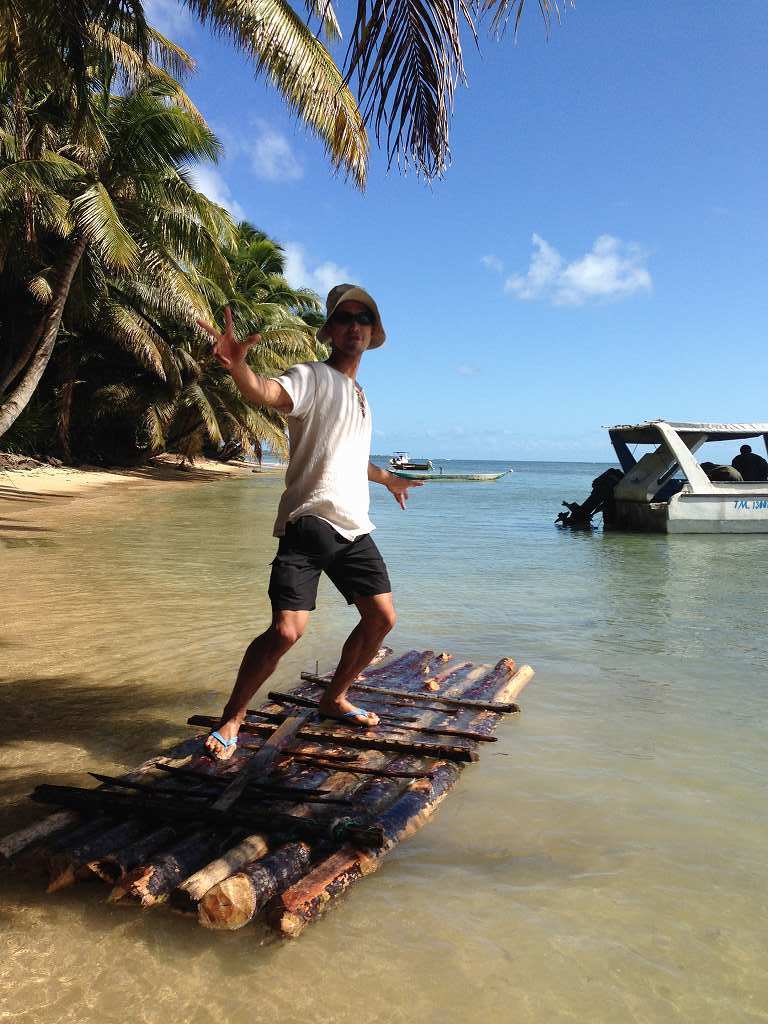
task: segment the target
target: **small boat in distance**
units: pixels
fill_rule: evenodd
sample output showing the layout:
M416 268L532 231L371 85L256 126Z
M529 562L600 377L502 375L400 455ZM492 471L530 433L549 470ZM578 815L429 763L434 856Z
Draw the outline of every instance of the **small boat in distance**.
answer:
M435 482L492 482L512 473L512 469L496 473L445 473L441 470L423 473L410 471L394 470L395 475L408 479Z
M411 460L407 452L394 452L389 461L390 467L394 470L402 470L427 471L432 470L434 464L429 460Z

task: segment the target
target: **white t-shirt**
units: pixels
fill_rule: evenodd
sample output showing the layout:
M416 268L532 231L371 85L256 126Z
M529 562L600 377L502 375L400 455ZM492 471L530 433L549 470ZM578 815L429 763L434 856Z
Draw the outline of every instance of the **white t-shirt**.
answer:
M293 401L293 411L287 415L290 446L290 454L285 483L273 532L276 537L284 536L286 523L305 515L313 515L328 522L346 539L353 540L376 529L369 518L368 466L371 443L371 413L366 400L364 416L354 382L350 378L322 362L296 364L276 379Z

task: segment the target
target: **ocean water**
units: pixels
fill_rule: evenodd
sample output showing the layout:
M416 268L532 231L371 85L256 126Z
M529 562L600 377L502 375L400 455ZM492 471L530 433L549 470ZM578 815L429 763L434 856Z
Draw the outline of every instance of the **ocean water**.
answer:
M563 500L582 500L602 467L593 464L444 462L447 471L515 470L494 484L431 483L414 491L405 513L382 488L371 486L376 538L390 568L400 621L389 641L396 650L431 647L487 663L506 655L535 666L538 675L521 697L522 710L425 827L294 943L277 942L260 927L214 935L161 909L144 913L106 905L100 885L81 885L51 896L10 872L0 875L0 1019L22 1024L105 1021L321 1024L632 1022L755 1022L768 1020L766 810L768 680L765 627L768 538L563 533L552 524ZM0 834L18 827L40 814L23 796L41 781L84 784L87 770L115 772L184 737L188 715L220 708L244 646L268 621L266 587L280 477L263 474L246 480L145 488L36 502L5 489L0 511ZM330 667L356 616L326 583L306 635L280 666L274 682L289 686L303 668Z

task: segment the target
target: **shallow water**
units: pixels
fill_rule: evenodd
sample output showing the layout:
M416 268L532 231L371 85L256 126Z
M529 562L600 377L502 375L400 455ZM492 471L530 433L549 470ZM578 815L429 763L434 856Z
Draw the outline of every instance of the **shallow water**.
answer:
M214 935L161 910L144 914L103 904L104 889L83 885L49 897L11 874L0 876L0 1019L22 1022L138 1021L156 1024L180 1021L383 1022L643 1022L768 1021L766 818L766 538L564 534L551 525L562 499L582 500L600 466L514 463L515 473L494 484L434 484L415 491L405 515L381 488L372 488L376 538L390 566L400 618L390 643L397 649L430 646L483 662L509 655L536 666L537 677L522 698L523 712L463 780L432 822L295 943L278 943L260 928ZM266 579L275 544L269 534L280 481L264 474L250 480L128 490L78 502L42 503L37 530L0 528L4 586L0 595L0 834L40 813L21 797L40 781L84 783L84 771L123 769L188 734L187 715L218 710L246 643L267 620ZM328 667L355 618L328 584L304 639L282 664L275 681L288 686L302 668Z

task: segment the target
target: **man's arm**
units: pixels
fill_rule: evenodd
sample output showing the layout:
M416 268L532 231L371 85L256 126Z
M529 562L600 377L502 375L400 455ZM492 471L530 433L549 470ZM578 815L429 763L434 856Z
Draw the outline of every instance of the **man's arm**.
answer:
M412 487L419 487L423 485L423 481L406 479L389 472L369 461L368 468L368 480L385 485L403 510L405 510L408 497L408 490Z
M213 337L213 352L218 361L228 370L243 397L252 404L271 407L281 412L291 413L293 406L291 398L282 386L275 380L255 374L248 365L246 359L248 350L260 341L260 334L251 335L242 344L234 335L232 318L230 308L225 306L225 330L222 334L214 327L202 321L197 321L200 327Z

